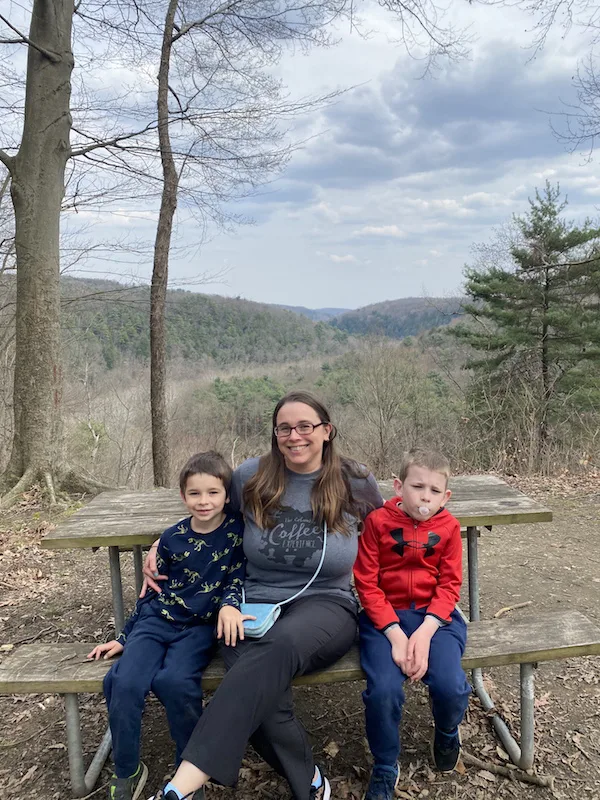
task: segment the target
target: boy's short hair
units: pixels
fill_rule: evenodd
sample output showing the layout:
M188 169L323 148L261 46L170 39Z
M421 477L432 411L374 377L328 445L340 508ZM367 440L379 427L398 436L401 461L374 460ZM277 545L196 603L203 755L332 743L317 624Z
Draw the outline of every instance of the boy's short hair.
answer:
M405 482L410 466L415 465L444 475L447 483L451 473L450 464L447 458L442 454L436 451L416 448L405 453L399 469L398 477L400 481Z
M220 453L213 451L208 451L193 455L188 461L182 469L179 476L179 484L181 493L185 494L188 479L192 476L198 474L205 474L214 476L222 481L228 496L230 490L233 472L231 467Z

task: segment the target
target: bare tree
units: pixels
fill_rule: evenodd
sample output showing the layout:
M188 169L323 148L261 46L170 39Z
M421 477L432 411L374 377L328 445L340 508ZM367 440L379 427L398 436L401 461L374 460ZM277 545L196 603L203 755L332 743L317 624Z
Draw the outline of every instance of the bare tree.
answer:
M0 150L0 161L9 172L15 217L15 251L17 266L17 295L14 388L14 434L10 461L0 483L4 503L9 503L34 480L44 480L51 499L55 500L55 485L92 489L93 483L69 469L63 460L61 422L62 371L60 355L59 220L64 198L65 170L69 158L82 157L85 167L80 185L97 198L106 197L109 188L93 177L98 166L115 179L112 186L122 197L131 195L131 184L140 177L154 181L158 191L161 184L157 172L132 160L125 145L135 139L141 156L155 157L156 146L152 136L158 125L156 117L137 126L110 123L111 114L104 114L105 128L99 134L96 120L87 131L72 121L71 89L73 66L72 32L73 16L97 26L113 53L124 34L132 34L131 40L140 51L157 36L157 9L164 8L158 0L137 3L131 0L92 0L84 6L63 0L32 0L29 29L26 33L0 13L0 43L28 49L22 132ZM243 54L242 44L245 39L248 53L257 40L264 43L260 58L273 62L284 40L308 47L328 41L331 20L345 15L354 23L355 4L349 0L306 0L300 6L280 0L232 0L229 4L209 6L210 14L190 14L171 35L172 44L200 26L206 35L203 53L211 53L210 63L223 63L223 69L236 76L237 67L219 35L219 24L231 23L225 33L239 33L236 57ZM415 53L427 52L429 64L439 57L460 58L466 51L466 35L445 22L443 11L434 0L387 0L382 4L401 25L404 44ZM208 191L192 198L201 214L223 212L217 202L226 159L226 142L200 134L195 142L201 150L206 143L223 145L222 158L215 158L210 148L203 162ZM212 102L206 114L195 114L200 132L207 121L228 118L229 106ZM262 109L257 107L253 115L238 123L247 129L250 149ZM196 97L206 96L205 73L196 87ZM251 174L255 164L246 152L245 158ZM137 187L138 196L148 197L147 187ZM86 57L83 42L78 51L83 64ZM213 97L218 98L221 86L213 83ZM249 186L247 176L238 185ZM75 203L80 203L80 194L75 191ZM122 181L124 173L132 180Z

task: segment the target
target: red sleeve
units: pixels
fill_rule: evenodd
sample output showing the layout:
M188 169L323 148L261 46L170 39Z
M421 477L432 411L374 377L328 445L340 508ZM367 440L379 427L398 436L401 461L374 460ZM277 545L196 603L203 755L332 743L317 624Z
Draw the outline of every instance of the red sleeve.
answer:
M428 608L429 613L447 622L451 621L450 616L460 598L460 589L462 582L462 542L460 532L460 525L456 519L440 563L438 584Z
M359 538L358 554L354 567L355 584L362 606L377 629L381 629L393 622L397 622L398 618L392 606L379 586L379 569L380 565L379 540L380 536L373 523L373 514L367 516L362 533Z

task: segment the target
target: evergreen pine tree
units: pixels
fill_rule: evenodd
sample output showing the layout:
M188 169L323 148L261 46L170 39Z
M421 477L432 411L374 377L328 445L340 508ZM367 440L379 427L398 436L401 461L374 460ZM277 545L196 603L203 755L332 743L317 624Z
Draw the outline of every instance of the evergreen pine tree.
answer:
M599 384L592 365L600 359L600 317L598 310L600 279L600 229L594 228L588 219L580 227L562 217L568 201L562 200L559 185L553 187L547 182L543 193L537 190L527 213L514 219L519 241L511 247L512 268L508 269L492 265L477 269L466 267L466 293L471 302L463 307L471 320L450 330L477 352L465 365L474 370L476 379L484 377L502 394L513 390L516 376L534 399L534 466L539 469L550 438L552 421L557 421L556 412L568 393L573 397L576 391Z

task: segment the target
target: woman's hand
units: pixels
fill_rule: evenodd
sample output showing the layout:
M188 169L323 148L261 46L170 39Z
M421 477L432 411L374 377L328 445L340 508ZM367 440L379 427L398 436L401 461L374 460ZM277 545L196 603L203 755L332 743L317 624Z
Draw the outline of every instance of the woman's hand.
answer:
M96 646L87 656L88 659L100 660L100 658L109 659L123 652L124 646L116 640L112 640L106 643Z
M162 593L162 588L157 581L162 581L167 580L168 576L158 574L157 563L156 558L159 540L157 539L152 544L144 561L143 568L144 579L139 596L140 598L144 597L149 587L158 593Z
M235 647L237 640L244 641L244 633L243 622L246 620L253 620L257 617L242 614L238 609L230 605L223 605L219 612L217 624L217 639L223 638L225 645Z

